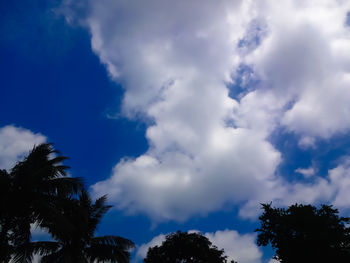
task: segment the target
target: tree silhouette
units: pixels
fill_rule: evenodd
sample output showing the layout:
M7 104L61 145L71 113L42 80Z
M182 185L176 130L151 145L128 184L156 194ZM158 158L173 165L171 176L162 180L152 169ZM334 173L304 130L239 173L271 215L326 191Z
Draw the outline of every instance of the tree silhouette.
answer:
M213 246L211 242L204 236L198 233L190 233L178 231L178 232L167 235L165 240L161 246L156 246L148 249L147 257L144 260L145 263L214 263L227 263L227 256L224 255L224 250L218 250L216 246ZM233 261L230 263L234 263Z
M0 170L0 262L4 262L9 261L13 252L12 240L14 235L11 231L14 227L14 221L12 217L11 213L8 208L8 193L11 186L9 173L5 170Z
M332 206L323 205L318 209L311 205L304 205L296 204L286 208L275 208L268 204L263 204L262 208L265 212L259 217L261 224L260 228L255 231L259 232L257 242L258 246L265 246L270 243L275 250L275 259L283 263L293 263L297 262L306 263L315 262L320 263L325 262L329 263L334 262L340 263L345 262L350 262L350 230L346 225L350 222L349 218L339 217L337 209L333 209Z
M77 263L100 262L125 263L129 262L130 256L129 250L135 246L131 240L116 236L108 236L94 237L95 231L103 216L111 207L105 204L106 196L100 197L93 203L91 199L86 191L82 191L79 198L62 203L61 211L72 227L65 228L67 225L62 225L58 222L52 222L46 225L48 231L56 241L42 242L35 242L31 243L30 253L37 253L43 256L41 260L42 263Z
M66 158L53 149L52 144L41 144L35 147L23 161L18 163L11 169L9 173L5 170L0 170L0 195L1 199L0 204L0 262L8 262L12 255L15 254L15 262L20 262L24 258L29 258L32 256L26 254L26 247L30 241L31 235L30 228L31 224L36 223L40 226L44 223L54 219L64 221L63 216L58 212L57 207L62 199L68 198L84 187L80 178L72 178L66 177L66 171L67 167L61 164Z
M86 262L112 262L124 263L129 262L129 249L134 246L130 240L116 236L94 237L94 233L103 215L109 210L110 206L106 205L106 196L102 197L93 202L86 191L80 178L71 178L66 176L67 166L61 165L66 158L53 149L52 144L41 144L35 147L23 161L17 163L10 171L0 170L0 262L31 262L34 254L43 255L41 262L79 263ZM31 238L30 227L34 223L47 230L56 241L48 242L30 242Z

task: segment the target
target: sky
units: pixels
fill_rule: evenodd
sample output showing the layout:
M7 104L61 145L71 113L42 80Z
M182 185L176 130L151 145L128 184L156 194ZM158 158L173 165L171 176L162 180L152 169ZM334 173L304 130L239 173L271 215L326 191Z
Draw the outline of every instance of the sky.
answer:
M106 215L97 231L98 235L110 234L123 236L134 241L137 246L133 253L133 262L141 262L149 246L160 244L168 233L176 231L200 231L229 256L241 263L271 263L272 249L257 247L255 230L259 225L260 203L272 202L274 206L287 206L296 202L315 205L332 203L344 216L350 216L350 47L350 2L346 0L217 0L142 0L23 0L0 2L0 168L8 169L27 154L33 146L51 141L62 154L69 157L70 176L84 177L86 186L95 198L107 194L113 209ZM37 229L33 239L46 238Z

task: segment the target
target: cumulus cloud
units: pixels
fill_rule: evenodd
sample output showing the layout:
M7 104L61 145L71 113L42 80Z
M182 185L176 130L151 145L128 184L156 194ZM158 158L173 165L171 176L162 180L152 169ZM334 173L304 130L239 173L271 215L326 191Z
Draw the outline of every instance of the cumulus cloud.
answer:
M338 133L349 131L350 123L347 117L350 109L349 104L349 62L350 32L345 22L350 6L349 1L316 1L312 0L304 1L261 1L265 3L259 14L268 19L268 34L266 38L256 49L245 58L246 63L250 63L265 89L268 97L272 92L275 99L285 103L286 108L282 111L283 115L279 121L291 131L303 136L303 143L312 145L312 137L328 138Z
M125 90L123 102L123 113L130 118L141 117L147 120L148 126L146 136L150 146L146 153L134 159L124 158L114 168L110 178L91 187L97 195L108 193L110 199L116 207L131 213L143 213L156 220L184 220L195 214L204 214L221 209L224 205L241 204L240 214L245 217L256 217L259 202L275 200L285 203L291 200L311 201L332 198L333 191L329 179L316 177L308 184L291 184L275 172L283 156L268 140L275 128L283 128L300 136L300 147L315 147L315 139L324 139L349 130L350 92L348 88L350 83L350 31L346 23L347 12L350 8L349 1L317 0L253 1L249 0L219 1L171 1L149 0L146 5L143 1L106 0L96 1L86 0L87 14L81 21L90 31L92 48L106 66L112 79L121 83ZM237 87L239 78L242 91L236 98L231 97L227 85ZM250 70L242 74L242 67Z
M350 158L348 155L348 157L344 159L344 161L334 168L329 171L329 178L332 186L333 186L335 192L334 198L332 202L335 206L344 209L349 209L350 199L349 195L350 183Z
M46 141L46 137L38 133L34 133L29 130L22 128L10 125L0 128L0 169L10 169L15 163L26 155L32 149L34 145L37 145Z
M248 1L225 1L213 2L193 1L189 2L159 1L149 1L146 9L138 2L107 1L93 2L91 9L91 14L86 21L92 33L92 47L106 65L112 77L122 82L125 89L125 95L123 103L124 111L129 117L138 112L153 120L146 133L150 146L147 153L135 159L124 159L113 169L113 175L109 180L97 183L92 189L97 193L107 193L116 206L129 212L144 212L157 221L170 219L183 220L194 214L203 214L219 209L226 203L237 203L271 190L269 181L274 181L273 173L280 160L280 155L269 142L265 141L266 132L251 129L247 127L233 127L228 123L234 118L233 114L239 105L237 101L229 97L225 82L232 81L229 77L236 65L237 56L236 51L239 40L246 35L245 29L251 22L244 17L251 17Z
M202 214L222 208L226 201L241 202L268 192L273 185L273 172L279 161L279 155L269 144L254 136L247 130L223 130L211 138L208 146L204 148L202 152L193 157L180 152L174 151L167 152L156 158L149 153L135 159L122 161L115 168L113 172L114 176L105 182L98 183L92 187L98 193L108 192L111 200L118 200L117 206L130 212L143 212L155 219L170 219L185 220L189 216L195 214Z
M256 245L255 240L256 236L253 234L246 234L240 235L237 231L231 230L226 230L222 231L217 231L214 233L206 233L205 236L215 245L220 249L224 249L226 254L230 260L234 260L238 262L245 263L257 263L261 262L262 253Z
M218 249L224 249L225 253L228 257L229 260L235 260L241 263L261 263L262 253L256 245L255 242L256 234L240 234L234 230L225 230L223 231L217 231L213 233L208 232L204 234ZM150 242L143 244L137 249L136 254L134 261L138 262L146 257L148 249L152 247L161 245L165 238L166 235L160 234L152 239ZM188 232L199 232L194 230Z

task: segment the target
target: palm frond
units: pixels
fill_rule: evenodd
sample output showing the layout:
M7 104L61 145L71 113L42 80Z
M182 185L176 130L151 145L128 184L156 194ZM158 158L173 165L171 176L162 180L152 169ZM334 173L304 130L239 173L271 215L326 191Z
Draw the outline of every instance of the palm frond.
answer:
M46 178L48 179L66 175L66 170L68 167L60 164L68 157L61 156L53 157L54 154L58 153L58 151L54 150L52 144L48 143L44 143L34 147L27 157L23 161L19 162L12 168L11 173L19 177L26 177L30 174L31 179L36 178Z
M56 252L59 248L59 244L56 242L45 241L41 241L39 242L31 242L21 246L17 247L14 251L12 260L14 263L31 262L32 262L34 254L38 254L42 256L44 255L48 255Z
M14 253L11 262L16 263L31 263L33 259L33 251L29 244L21 246L15 248Z
M91 239L91 245L104 245L117 246L122 249L127 250L131 249L135 247L134 243L130 240L122 237L116 236L112 236L108 235L108 236L95 237Z
M92 205L91 210L91 222L95 227L95 229L100 222L102 218L112 206L108 205L105 204L107 200L107 196L105 195L96 200L94 204Z
M76 194L84 188L84 183L82 178L78 177L73 178L71 177L58 177L60 178L56 178L48 180L42 182L39 187L40 187L41 193L50 194L56 194L64 196L67 196L71 194Z
M76 227L75 222L72 222L71 218L74 213L79 213L77 200L73 199L65 198L57 198L51 203L43 202L37 207L40 212L37 216L38 225L46 230L54 239L63 240L67 240L71 239L74 234Z
M88 256L91 262L106 262L104 261L123 263L128 263L130 259L130 250L135 247L134 243L130 240L117 236L104 236L100 237L96 237L91 239L91 245L86 249L86 253Z
M66 262L61 259L63 259L62 252L60 251L56 252L43 256L40 260L40 263L55 263Z

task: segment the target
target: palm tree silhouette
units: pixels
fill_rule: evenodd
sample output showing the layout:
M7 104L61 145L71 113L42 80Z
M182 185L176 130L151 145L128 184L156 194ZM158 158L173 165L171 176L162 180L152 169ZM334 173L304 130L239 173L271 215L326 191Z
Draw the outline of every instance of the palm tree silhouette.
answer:
M12 239L11 230L13 225L13 220L10 212L8 208L7 210L8 204L8 193L11 185L10 181L10 177L9 173L5 170L0 170L0 262L5 262L9 260L13 251L13 247L10 241Z
M31 224L35 223L42 227L46 225L48 221L59 220L65 223L65 217L61 214L57 208L62 201L76 194L84 187L81 178L73 178L67 177L66 170L68 167L61 164L67 157L61 156L58 151L54 150L52 144L46 143L34 147L27 157L23 161L19 162L8 172L0 169L0 262L9 262L11 255L15 255L14 262L23 262L24 259L30 260L32 256L28 252L27 248L31 238Z
M73 227L72 229L67 229L63 230L56 222L46 226L51 235L57 241L37 242L33 242L31 252L37 253L43 256L41 260L42 263L77 263L100 262L110 262L127 263L130 259L130 254L129 250L134 247L133 241L117 236L108 236L94 237L94 234L104 214L109 210L111 206L106 205L106 196L100 197L93 203L88 193L83 190L80 194L78 199L72 199L61 206L61 211Z

